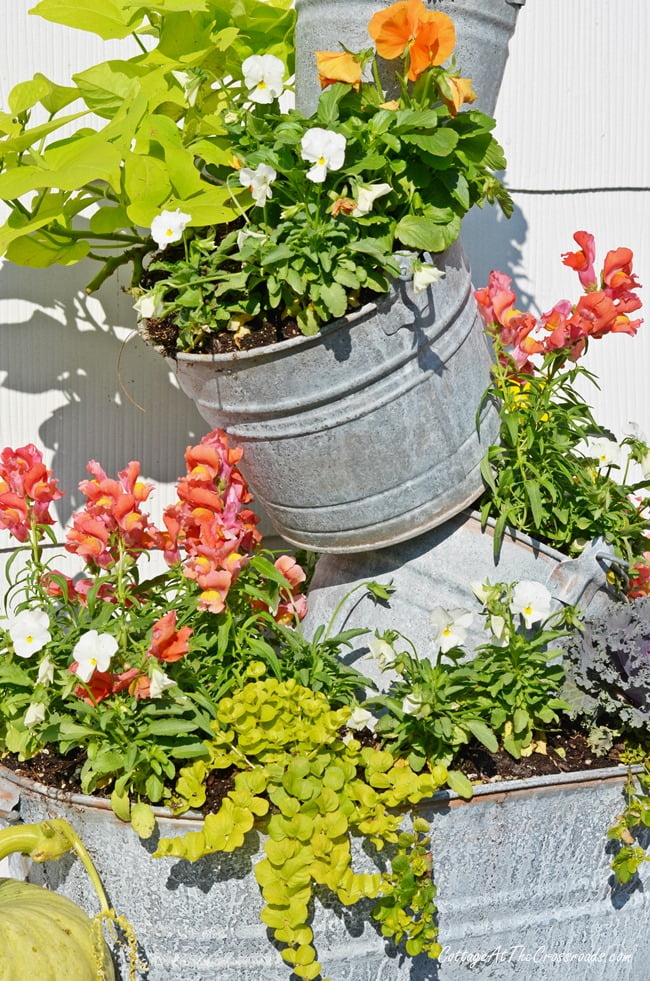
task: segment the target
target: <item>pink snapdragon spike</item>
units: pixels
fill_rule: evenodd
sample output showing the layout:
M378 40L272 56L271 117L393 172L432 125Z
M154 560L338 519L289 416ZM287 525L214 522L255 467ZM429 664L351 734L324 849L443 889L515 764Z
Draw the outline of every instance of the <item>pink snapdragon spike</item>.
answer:
M280 623L290 624L297 619L301 620L306 616L307 610L306 598L300 589L306 578L306 574L293 556L282 555L274 563L275 567L288 581L290 589L282 589L282 598L274 612L260 600L254 600L251 604L254 609L265 610L272 613L275 620Z
M97 461L89 461L87 469L94 479L81 481L79 488L87 499L85 507L73 516L73 527L68 530L66 550L79 555L92 566L106 569L116 564L124 553L135 557L142 552L157 547L162 534L149 520L148 515L141 512L140 506L149 496L153 487L139 480L140 464L134 461L130 462L125 470L119 472L117 480L109 478Z
M562 258L563 263L577 271L581 283L585 290L597 289L597 281L594 267L595 253L595 243L593 235L584 231L576 231L573 238L580 247L579 251L563 253Z
M529 314L523 314L514 307L515 300L510 278L501 272L490 272L488 286L474 293L482 317L488 329L500 342L506 354L500 356L506 364L509 358L519 373L532 373L535 369L531 356L563 351L566 357L575 361L585 352L589 338L598 339L610 333L625 333L634 335L643 321L639 319L632 320L629 315L640 308L641 302L636 292L641 285L632 270L633 254L629 248L618 248L607 253L599 280L594 270L595 248L594 237L589 233L580 230L574 234L574 239L581 247L579 251L566 253L561 257L564 264L576 270L585 292L575 305L563 299L537 321Z
M20 543L27 541L33 524L50 525L55 523L49 511L50 505L63 496L51 471L44 466L40 451L32 443L14 450L9 447L5 448L0 455L0 529L8 530Z

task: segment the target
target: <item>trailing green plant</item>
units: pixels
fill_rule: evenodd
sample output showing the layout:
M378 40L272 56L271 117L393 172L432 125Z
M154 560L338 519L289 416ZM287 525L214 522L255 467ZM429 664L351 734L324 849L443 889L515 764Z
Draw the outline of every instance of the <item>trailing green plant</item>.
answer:
M255 826L265 834L264 856L258 860L254 871L265 903L260 917L283 947L282 956L299 978L313 979L321 975L312 933L310 909L315 887L326 887L346 906L363 899L378 899L373 915L379 921L383 935L405 944L409 954L439 955L427 822L417 817L411 829L402 829L403 811L433 793L446 781L446 768L437 765L417 774L406 762L389 751L362 745L351 728L354 714L348 705L334 710L325 696L290 680L284 682L264 677L264 664L248 667L256 679L219 703L207 760L198 760L183 770L177 784L177 811L203 806L206 798L206 785L212 773L233 773L233 784L216 812L206 815L201 831L160 841L154 856L173 856L195 860L208 853L233 851L243 846L248 832ZM352 837L361 835L379 852L388 852L388 870L368 873L353 870Z
M612 333L635 334L641 322L628 316L639 308L638 281L632 270L632 250L621 248L608 252L598 281L594 270L594 238L583 231L574 236L583 249L564 255L564 263L578 269L585 292L575 305L563 299L539 319L514 308L516 298L509 277L493 271L488 286L475 294L497 354L491 384L485 396L498 404L501 420L499 442L489 447L481 468L487 489L481 504L482 521L495 520L494 545L498 553L506 526L520 530L571 554L578 554L591 539L603 538L626 564L640 559L646 550L648 522L644 500L638 495L650 486L646 472L642 480L630 480L630 462L648 459L648 447L640 437L628 436L619 447L609 431L597 423L579 387L587 382L596 383L595 377L579 362L591 341ZM619 463L624 451L629 451L624 467Z
M631 763L643 763L643 770L634 773L630 764L624 791L625 807L608 831L609 838L621 844L610 864L619 882L626 883L636 874L643 863L650 861L650 856L647 851L647 843L650 836L650 756L647 749L636 754L628 753ZM638 841L642 832L647 842L645 847Z
M475 738L493 753L501 746L515 758L531 751L534 741L550 727L560 724L560 713L570 706L557 696L566 672L557 657L562 653L555 645L577 621L577 611L571 606L552 612L550 592L540 583L523 580L517 583L477 584L473 587L484 608L485 625L491 639L477 648L470 660L462 645L473 614L461 609L449 611L437 607L433 612L435 660L401 648L404 637L390 630L371 644L371 653L383 668L397 674L386 692L368 700L368 706L385 710L375 729L392 751L404 754L415 771L428 762L451 766L463 747ZM448 775L449 786L463 797L472 797L472 786L462 773L452 768Z

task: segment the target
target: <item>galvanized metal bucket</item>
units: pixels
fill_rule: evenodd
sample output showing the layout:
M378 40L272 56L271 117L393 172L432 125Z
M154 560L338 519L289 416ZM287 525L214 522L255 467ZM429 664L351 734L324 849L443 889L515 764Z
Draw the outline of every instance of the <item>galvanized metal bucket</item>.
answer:
M493 114L508 54L508 43L514 32L519 9L526 0L427 0L428 7L448 14L455 23L457 40L455 52L458 66L464 76L472 79L478 97L473 106L489 114ZM367 32L367 26L373 14L389 5L391 0L296 0L297 21L296 30L296 98L298 107L309 114L315 110L320 89L316 70L315 51L341 51L341 40L349 50L356 51L370 47L372 42ZM391 96L393 69L390 63L385 63L382 80Z
M493 521L482 531L479 513L464 511L445 523L414 540L363 554L319 558L308 596L308 614L301 626L309 637L320 624L328 624L336 609L337 613L332 626L332 632L353 628L367 628L371 631L398 630L411 640L420 655L425 657L430 650L433 633L430 618L431 611L438 606L448 609L463 608L475 614L465 643L469 652L487 640L480 605L471 587L471 582L514 582L522 579L540 581L549 589L557 604L573 604L592 615L603 611L612 595L605 575L615 558L603 541L597 541L586 547L578 558L574 559L519 532L506 532L498 557L494 556ZM372 660L358 663L367 653L367 637L360 636L344 659L381 684L389 680L387 675L380 675ZM358 588L370 579L392 584L395 590L388 602L377 604L370 595ZM343 603L350 590L356 591Z
M171 362L179 384L211 426L223 428L244 451L241 469L278 533L294 545L335 553L373 549L406 540L442 523L476 499L483 489L479 461L499 430L495 406L484 405L478 433L475 416L488 380L492 358L472 293L469 268L459 243L434 258L445 277L417 295L409 282L398 280L390 295L331 324L316 336L295 338L253 351L214 356L180 354Z
M622 805L623 772L621 767L479 787L470 803L461 802L453 793L442 792L418 808L432 823L432 842L442 954L439 963L421 957L413 960L387 945L370 922L367 909L344 909L324 897L324 908L317 902L314 940L325 972L332 981L487 981L521 980L556 981L569 976L576 981L646 981L650 872L642 866L638 879L621 888L613 886L606 830ZM114 818L107 801L53 792L0 767L0 785L18 802L21 818L28 822L64 816L82 836L113 904L134 925L149 966L149 981L289 981L290 970L270 944L258 916L262 903L250 863L261 844L253 833L248 847L230 856L212 856L193 862L150 858L156 841L140 842L130 827ZM81 865L68 855L58 862L31 866L30 879L47 885L93 912L96 900ZM197 820L159 815L161 834L171 835L199 828ZM355 861L359 869L364 858L361 849Z

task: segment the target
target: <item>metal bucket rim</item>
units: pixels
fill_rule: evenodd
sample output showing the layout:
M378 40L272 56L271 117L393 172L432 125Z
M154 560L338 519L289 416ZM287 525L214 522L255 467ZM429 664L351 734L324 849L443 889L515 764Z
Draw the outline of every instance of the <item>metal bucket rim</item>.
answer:
M439 790L429 798L423 799L416 807L445 804L454 801L470 803L475 799L487 798L494 795L507 795L540 788L557 788L594 782L605 782L624 779L629 768L623 764L612 767L548 774L509 781L507 780L473 785L473 797L466 802L454 791L447 789ZM52 801L110 813L114 817L109 800L76 793L70 793L46 786L28 777L24 777L5 767L0 762L0 778L19 787L38 794ZM157 818L202 821L204 816L195 810L176 814L166 807L154 806L153 811ZM641 772L642 766L632 766L632 772Z

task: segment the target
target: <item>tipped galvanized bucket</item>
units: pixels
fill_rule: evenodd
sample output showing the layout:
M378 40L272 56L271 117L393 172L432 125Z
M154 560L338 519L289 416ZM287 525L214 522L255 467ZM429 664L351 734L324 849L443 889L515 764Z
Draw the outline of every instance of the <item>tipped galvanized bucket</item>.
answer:
M493 115L508 54L508 43L514 32L519 9L526 0L427 0L427 7L447 13L455 23L457 40L455 52L458 66L463 75L472 79L478 97L474 107ZM372 42L367 32L367 25L374 13L390 5L389 0L296 0L297 21L296 30L296 98L298 107L309 114L315 110L320 89L316 69L315 50L341 51L341 40L349 50L356 51L370 47ZM388 62L383 82L390 88L391 68Z
M240 467L279 534L295 545L327 552L346 552L379 548L414 537L442 523L476 499L483 490L479 461L499 430L495 406L484 404L478 432L475 415L488 382L492 358L472 293L469 268L459 243L434 258L445 277L421 293L414 293L411 282L397 281L389 296L331 324L316 336L294 338L268 347L225 355L179 355L171 362L180 385L210 425L223 428L245 453Z
M335 981L518 981L558 981L568 976L577 981L646 981L650 872L644 867L626 887L615 887L609 865L612 850L605 833L623 803L624 768L563 774L477 788L473 801L466 803L443 791L417 809L432 823L432 846L442 954L438 963L423 957L412 959L386 943L371 923L367 908L343 908L323 894L317 902L314 921L315 942L326 976ZM196 862L151 858L155 840L141 842L130 827L116 820L107 801L53 792L0 767L0 791L6 787L5 801L19 801L20 816L27 822L65 816L84 840L115 909L131 921L140 939L142 956L149 962L148 981L289 981L292 974L270 943L259 917L262 902L250 862L260 846L257 834L250 832L248 846L233 854L208 856ZM32 866L30 880L44 883L89 910L96 908L93 890L79 863L68 855L58 862ZM161 830L166 836L198 829L197 819L162 817ZM359 870L368 859L360 849L354 863Z
M338 611L332 626L333 632L354 628L369 629L371 633L357 638L354 647L343 659L354 665L380 685L388 681L373 667L374 661L357 662L367 653L367 637L374 631L398 630L411 640L420 656L427 656L431 648L433 630L430 619L431 611L438 606L448 609L463 608L475 614L465 645L470 652L487 640L480 605L471 587L471 582L515 582L523 579L539 581L546 585L557 605L572 604L591 616L602 612L613 596L607 580L607 572L615 558L603 540L592 543L575 559L514 530L506 531L498 558L494 556L493 521L482 531L478 512L462 512L441 526L413 540L389 548L341 557L322 556L318 561L308 596L308 614L301 627L309 637L319 625L329 623L334 610ZM357 587L370 580L393 584L395 591L387 602L379 604ZM345 596L354 589L354 594L344 603Z

